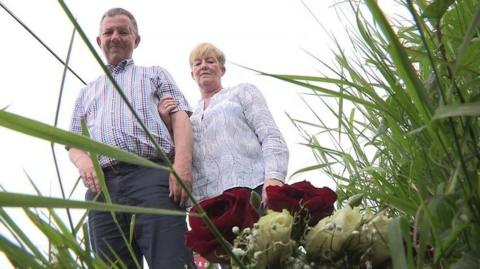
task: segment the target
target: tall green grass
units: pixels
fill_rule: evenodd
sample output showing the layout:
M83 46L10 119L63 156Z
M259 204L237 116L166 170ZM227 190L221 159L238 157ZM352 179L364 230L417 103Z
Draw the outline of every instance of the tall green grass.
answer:
M442 268L472 268L480 266L480 261L476 254L480 253L480 87L480 3L475 0L447 1L402 1L403 12L409 16L401 24L395 23L384 14L377 1L366 0L364 5L351 1L338 5L338 8L348 8L354 16L354 29L349 29L352 52L337 44L335 65L321 64L329 69L333 75L317 76L265 74L313 90L304 98L307 104L315 101L323 104L323 110L311 106L315 119L291 119L306 139L305 143L317 156L320 163L302 170L321 169L336 182L340 202L354 195L363 194L366 204L378 210L386 209L399 218L391 227L391 248L394 268L422 268L427 265ZM336 126L327 126L321 119L330 112L338 119Z

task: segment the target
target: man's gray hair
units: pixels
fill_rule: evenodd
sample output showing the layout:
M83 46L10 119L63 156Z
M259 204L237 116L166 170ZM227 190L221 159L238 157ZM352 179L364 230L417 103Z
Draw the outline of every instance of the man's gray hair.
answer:
M135 18L132 13L131 13L125 9L121 8L112 8L105 12L101 19L100 24L102 23L105 17L113 17L119 15L123 15L127 16L130 20L132 24L133 28L133 31L137 37L139 35L137 23Z

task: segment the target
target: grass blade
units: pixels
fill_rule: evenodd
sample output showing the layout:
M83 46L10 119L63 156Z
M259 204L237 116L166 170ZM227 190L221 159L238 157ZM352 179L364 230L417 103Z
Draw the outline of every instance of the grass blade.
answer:
M480 114L480 102L471 102L473 103L468 103L451 105L439 106L435 111L433 118L434 120L451 117L464 116L479 116Z
M92 153L101 154L112 157L118 160L130 163L154 168L167 169L163 166L122 150L97 142L84 136L65 131L37 121L11 113L4 111L0 111L0 126L1 126L35 137L60 144L66 145L87 151Z
M14 193L0 192L0 207L21 207L44 208L70 208L103 211L135 213L162 215L181 216L186 216L186 212L172 210L152 208L146 208L113 204L109 204L97 202L84 201L66 200L58 198L43 197L39 196L24 194Z

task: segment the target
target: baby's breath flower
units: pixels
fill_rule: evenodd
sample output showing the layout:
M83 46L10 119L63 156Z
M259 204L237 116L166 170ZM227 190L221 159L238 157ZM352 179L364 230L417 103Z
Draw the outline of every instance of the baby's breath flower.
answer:
M240 230L238 226L234 226L233 228L232 226L232 231L234 234L238 234Z
M244 256L246 252L243 250L239 248L233 248L232 251L234 255L238 257L242 257Z

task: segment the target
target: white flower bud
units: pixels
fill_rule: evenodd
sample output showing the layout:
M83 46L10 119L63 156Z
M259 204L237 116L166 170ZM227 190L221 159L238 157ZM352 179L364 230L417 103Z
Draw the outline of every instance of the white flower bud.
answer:
M232 226L232 231L234 234L238 234L240 230L238 226L234 226L233 228Z

